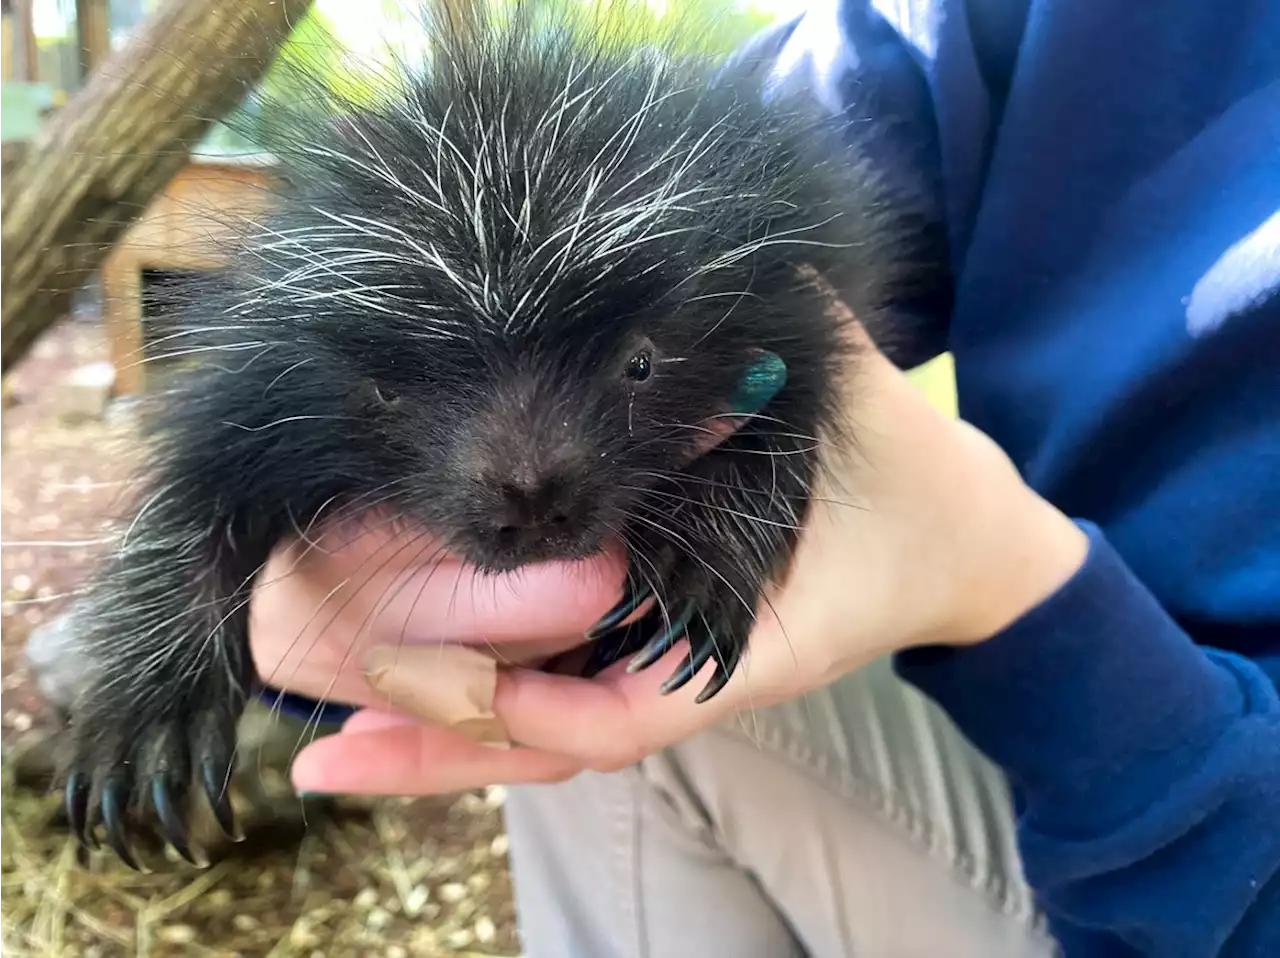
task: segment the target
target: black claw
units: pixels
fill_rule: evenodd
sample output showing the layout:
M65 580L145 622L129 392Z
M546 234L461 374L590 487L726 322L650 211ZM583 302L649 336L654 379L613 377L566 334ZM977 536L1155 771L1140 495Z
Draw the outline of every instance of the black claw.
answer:
M88 776L78 770L69 775L65 788L65 808L70 828L80 844L88 848L97 848L97 843L92 836L88 821L88 808L91 791L91 784Z
M721 691L731 678L731 672L725 670L722 666L718 666L705 687L695 698L695 704L702 704L708 701Z
M187 838L187 831L185 822L177 807L182 805L181 797L184 789L162 776L156 776L151 782L151 798L159 819L163 836L179 855L189 863L198 867L201 863L192 855Z
M680 666L660 687L660 693L666 695L678 690L689 682L716 652L716 640L704 622L696 634L690 634L689 640L690 653Z
M240 841L243 837L237 825L230 801L228 785L229 777L227 766L208 758L202 764L202 773L204 789L216 819L223 833L233 841Z
M679 615L670 621L662 631L649 640L648 644L628 663L627 672L635 673L646 669L657 661L670 650L684 633L696 610L693 602L686 604Z
M108 843L124 863L136 871L144 871L135 857L129 842L124 822L125 807L128 801L128 785L123 781L117 779L104 784L101 795L102 817Z
M638 650L644 641L642 629L650 616L646 616L640 620L625 627L599 637L593 644L587 661L580 671L581 678L592 679L625 656Z
M716 657L718 667L704 688L695 699L696 704L702 704L711 699L722 690L732 677L740 660L742 652L742 645L734 645L728 653L717 652Z
M624 598L586 632L586 639L595 640L613 630L654 594L651 586L647 584L637 586L629 579Z

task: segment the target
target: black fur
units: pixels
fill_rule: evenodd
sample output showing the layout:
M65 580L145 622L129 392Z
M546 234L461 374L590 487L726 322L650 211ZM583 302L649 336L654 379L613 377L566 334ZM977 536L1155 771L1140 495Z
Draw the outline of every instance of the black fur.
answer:
M97 673L72 711L74 747L66 785L71 822L86 840L101 820L110 844L130 861L130 831L151 816L176 848L185 849L188 788L194 781L233 830L223 791L233 753L236 721L256 685L247 643L247 601L256 575L279 540L329 515L377 506L434 535L481 568L499 573L539 559L589 556L620 534L632 555L633 590L608 627L655 592L660 600L638 625L599 636L595 669L637 649L646 663L686 636L692 653L668 687L684 685L711 658L718 664L703 697L719 691L739 662L764 584L786 568L819 463L819 445L842 428L833 382L854 358L815 271L875 330L893 299L934 281L912 198L889 195L840 123L789 101L764 106L753 67L742 62L713 84L714 66L568 29L530 28L519 17L446 45L432 68L370 106L348 108L330 96L276 128L284 172L279 206L213 284L200 287L162 347L198 359L156 403L142 506L124 545L91 585L86 648ZM786 361L786 388L722 447L687 463L708 419L726 414L740 378L762 349ZM639 383L633 357L648 354L653 375Z

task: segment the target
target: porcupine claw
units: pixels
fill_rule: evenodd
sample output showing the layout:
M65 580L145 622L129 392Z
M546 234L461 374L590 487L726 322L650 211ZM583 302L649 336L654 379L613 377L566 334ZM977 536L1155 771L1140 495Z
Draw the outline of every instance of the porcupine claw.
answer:
M239 837L227 787L233 766L235 718L240 705L235 697L216 687L211 691L196 688L193 694L174 698L168 710L159 714L131 711L118 699L120 687L111 685L82 700L85 711L77 717L75 751L71 756L64 791L68 822L82 849L98 849L99 841L93 833L101 826L106 845L131 869L148 873L145 861L154 840L162 840L187 862L199 868L208 865L199 848L192 845L190 824L192 775L194 769L220 827L235 841Z
M625 656L636 651L645 641L644 624L649 618L649 614L625 626L619 625L654 595L654 590L648 583L638 584L635 576L629 576L624 591L623 598L585 633L585 638L593 644L590 656L580 673L583 678L592 678Z
M628 666L629 673L639 671L659 658L677 642L697 608L690 601L679 614L668 622L660 609L655 608L637 621L598 636L591 657L582 672L583 677L590 679L628 654L636 655ZM635 663L642 657L646 660L642 666Z
M679 667L660 687L660 693L666 695L681 689L714 657L717 666L707 684L694 700L699 704L708 701L722 690L731 678L741 658L742 643L720 642L700 614L694 623L697 604L689 601L679 615L666 624L656 610L635 623L616 631L611 643L608 635L601 638L599 649L583 676L590 678L635 647L655 622L662 628L633 657L626 668L629 673L637 673L650 667L662 658L682 638L688 639L690 651Z
M663 617L660 609L654 608L641 618L625 626L602 632L598 624L587 635L595 637L595 648L581 675L590 679L629 653L633 655L627 666L628 673L637 673L653 666L683 638L689 641L690 653L660 688L660 693L666 695L683 688L713 657L718 666L695 701L700 705L720 692L731 678L742 656L744 643L718 639L702 616L698 614L698 603L689 600L669 622ZM654 592L648 586L628 593L600 622L615 625L642 604Z
M86 848L96 849L98 844L92 833L92 829L89 822L89 803L91 792L91 783L89 777L80 770L70 772L64 791L66 813L71 831L81 845Z
M633 579L629 579L623 599L617 604L586 632L586 637L589 641L598 639L617 628L624 620L632 614L646 601L654 595L654 589L647 583L637 586Z
M185 797L185 788L171 777L157 774L151 781L151 799L160 822L161 831L165 839L184 860L198 867L202 864L193 856L187 838L187 829L183 817L179 812Z
M720 691L727 683L732 674L740 656L737 645L731 644L727 649L723 649L703 617L699 617L699 621L688 629L689 653L680 666L660 687L660 694L667 695L682 688L714 657L717 667L712 677L696 699L699 704L708 700Z
M227 788L227 782L229 778L229 762L220 762L212 758L203 761L201 765L203 783L205 792L219 826L225 835L233 841L240 841L243 837L236 822Z
M627 667L627 672L634 673L644 670L653 664L672 648L677 641L685 634L686 629L696 610L694 603L688 602L679 615L670 621L662 631L651 638L645 646L632 658Z
M138 872L145 872L133 853L124 823L123 817L129 796L129 787L128 782L119 778L111 778L104 783L101 790L101 813L108 843L126 865Z

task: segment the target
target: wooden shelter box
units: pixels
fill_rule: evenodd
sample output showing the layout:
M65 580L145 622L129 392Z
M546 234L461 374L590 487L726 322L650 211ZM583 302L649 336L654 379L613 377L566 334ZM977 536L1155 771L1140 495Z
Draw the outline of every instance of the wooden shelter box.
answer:
M251 227L255 214L267 207L270 161L257 156L248 158L194 156L117 243L100 271L103 305L111 361L116 371L115 392L120 395L140 394L146 387L147 365L144 344L144 273L178 273L215 269L224 262L219 247L238 232Z

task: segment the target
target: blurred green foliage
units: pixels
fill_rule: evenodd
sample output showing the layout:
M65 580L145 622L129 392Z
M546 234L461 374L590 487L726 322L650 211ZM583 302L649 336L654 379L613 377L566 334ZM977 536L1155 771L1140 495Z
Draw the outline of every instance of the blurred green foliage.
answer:
M269 103L296 109L315 99L317 79L340 102L355 104L372 102L389 79L389 70L397 61L413 61L415 45L419 50L429 45L429 35L414 0L351 0L349 4L317 3L297 25L262 82L228 121L216 124L195 153L222 157L263 152L273 139ZM681 54L728 55L771 20L770 13L736 0L536 0L535 9L549 16L554 12L578 22L599 26L617 42L644 45L659 44ZM349 43L343 29L353 24L346 14L361 17L362 39L368 41L370 23L382 41L372 49ZM476 0L502 16L524 0ZM336 19L331 13L339 9L345 15Z
M310 96L311 85L301 78L320 79L330 89L356 102L371 98L377 89L367 67L353 56L329 17L317 6L313 6L294 28L289 38L282 46L273 65L252 93L225 121L216 123L194 152L201 155L222 157L264 152L271 140L267 104L298 105Z
M549 11L557 8L570 19L599 26L608 35L620 42L641 45L659 43L674 51L685 54L727 55L769 23L770 14L733 0L543 0L542 5ZM511 6L520 0L490 0L499 7Z
M328 83L339 86L343 84L348 71L343 68L341 42L329 18L314 5L297 25L279 53L275 64L264 78L260 86L260 93L270 99L290 100L298 95L294 69L305 69L325 78Z

